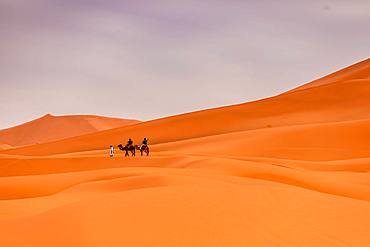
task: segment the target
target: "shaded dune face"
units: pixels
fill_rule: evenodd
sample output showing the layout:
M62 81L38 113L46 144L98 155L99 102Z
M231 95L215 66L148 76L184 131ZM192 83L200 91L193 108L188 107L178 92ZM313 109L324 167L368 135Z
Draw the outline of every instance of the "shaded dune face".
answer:
M53 116L48 114L40 118L15 127L2 130L0 130L0 142L11 146L22 146L48 142L95 132L138 123L140 122L136 120L129 120L88 115L74 116Z
M370 59L296 89L271 98L243 104L185 114L36 145L0 150L0 246L211 246L370 246ZM109 143L122 143L129 137L139 142L144 136L150 139L151 156L124 157L124 152L116 151L115 157L109 158Z

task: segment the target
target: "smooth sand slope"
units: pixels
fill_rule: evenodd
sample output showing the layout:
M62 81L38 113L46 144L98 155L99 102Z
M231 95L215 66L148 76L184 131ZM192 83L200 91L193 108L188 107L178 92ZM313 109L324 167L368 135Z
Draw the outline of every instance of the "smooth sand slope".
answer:
M0 142L10 146L20 146L29 145L48 142L90 133L125 126L139 123L141 121L115 118L102 117L98 116L88 115L62 116L55 116L49 114L37 119L11 128L0 130Z
M0 151L0 246L281 246L370 246L370 98L369 59L332 75L330 83L325 76L322 83L318 80L308 86L260 101L175 116L42 144L4 150ZM107 148L110 143L117 144L132 136L138 141L146 135L151 141L151 157L126 157L119 150L114 158L109 158Z

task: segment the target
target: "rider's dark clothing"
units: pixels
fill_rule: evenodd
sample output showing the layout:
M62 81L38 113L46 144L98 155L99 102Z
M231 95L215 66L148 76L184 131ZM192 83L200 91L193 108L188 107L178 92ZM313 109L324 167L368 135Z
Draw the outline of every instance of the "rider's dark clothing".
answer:
M131 140L129 140L127 144L128 148L129 147L133 145L133 141Z
M145 138L142 142L143 145L148 145L148 140L146 139Z

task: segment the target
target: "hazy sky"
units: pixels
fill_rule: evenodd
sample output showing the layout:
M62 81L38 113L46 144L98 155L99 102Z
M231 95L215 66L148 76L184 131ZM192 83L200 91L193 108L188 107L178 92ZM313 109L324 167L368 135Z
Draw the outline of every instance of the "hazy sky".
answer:
M0 128L8 127L50 113L55 115L66 114L93 114L145 120L201 109L244 102L277 94L369 57L370 51L370 0L328 0L324 1L288 0L185 0L126 0L0 0Z

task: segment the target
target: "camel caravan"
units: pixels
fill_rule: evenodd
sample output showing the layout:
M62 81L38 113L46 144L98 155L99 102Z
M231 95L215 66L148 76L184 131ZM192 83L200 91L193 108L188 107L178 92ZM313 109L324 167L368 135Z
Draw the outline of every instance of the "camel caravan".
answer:
M117 146L120 150L125 151L125 157L127 157L129 156L129 152L131 152L132 156L136 156L136 150L140 151L142 157L145 152L147 157L149 154L148 138L144 138L141 145L134 145L134 144L131 138L130 137L126 145L124 147L121 143ZM114 146L112 145L110 145L110 157L113 157L114 155Z

